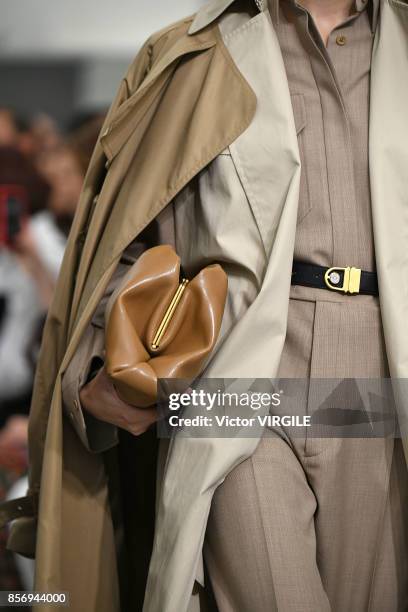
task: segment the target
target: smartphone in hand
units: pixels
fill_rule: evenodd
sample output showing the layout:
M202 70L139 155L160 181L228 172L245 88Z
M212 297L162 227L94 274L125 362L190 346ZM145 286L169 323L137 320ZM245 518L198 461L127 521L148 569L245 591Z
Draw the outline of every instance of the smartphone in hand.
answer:
M27 221L28 216L27 203L27 194L25 188L19 185L8 184L4 184L0 186L0 247L6 247L13 248L15 239L24 227Z

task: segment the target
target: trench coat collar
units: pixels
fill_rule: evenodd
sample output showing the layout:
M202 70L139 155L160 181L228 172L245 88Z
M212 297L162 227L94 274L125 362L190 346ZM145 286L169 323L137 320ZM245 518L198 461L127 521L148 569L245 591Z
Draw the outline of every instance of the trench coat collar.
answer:
M210 24L222 14L235 0L212 0L198 11L188 31L189 35L195 34ZM249 0L253 2L260 12L266 11L268 4L268 0Z

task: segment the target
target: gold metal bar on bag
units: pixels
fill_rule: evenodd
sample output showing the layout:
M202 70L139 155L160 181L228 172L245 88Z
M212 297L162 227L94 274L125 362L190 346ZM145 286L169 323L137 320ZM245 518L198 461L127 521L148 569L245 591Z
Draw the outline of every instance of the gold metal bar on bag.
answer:
M159 346L163 336L167 329L169 325L175 311L180 301L184 291L189 281L188 279L182 279L180 284L166 311L162 320L154 337L153 342L151 346L152 349L157 349Z

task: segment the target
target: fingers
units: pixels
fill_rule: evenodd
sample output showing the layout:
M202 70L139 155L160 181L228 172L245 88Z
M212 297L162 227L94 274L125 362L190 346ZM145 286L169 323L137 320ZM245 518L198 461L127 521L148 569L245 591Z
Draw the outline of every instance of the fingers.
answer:
M103 367L91 382L81 390L80 395L81 402L85 409L98 419L104 421L128 431L133 435L137 436L147 431L152 424L157 421L158 415L156 408L138 408L127 403L120 398L111 380Z
M136 436L140 435L149 429L150 426L157 421L158 415L156 408L146 408L140 409L136 407L126 404L122 407L121 414L121 427Z

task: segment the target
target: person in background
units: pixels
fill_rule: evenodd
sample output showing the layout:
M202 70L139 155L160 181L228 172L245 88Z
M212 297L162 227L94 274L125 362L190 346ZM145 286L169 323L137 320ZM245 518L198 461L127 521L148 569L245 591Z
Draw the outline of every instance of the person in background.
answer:
M50 152L54 150L63 143L64 139L60 129L55 120L45 113L40 113L33 118L30 122L30 131L33 137L35 144L35 156L48 151Z
M24 479L28 464L27 447L27 426L34 371L33 340L37 334L38 326L42 327L46 308L42 300L36 281L23 264L22 255L19 251L18 240L21 233L30 221L30 215L46 206L49 193L49 186L23 154L17 150L11 123L5 130L5 113L0 111L0 121L4 126L0 130L7 145L0 148L0 357L0 498L5 499L15 485ZM5 534L0 535L0 589L18 589L24 586L20 581L12 555L5 551Z
M101 117L93 116L70 133L63 144L54 125L44 116L33 125L19 118L9 109L0 109L0 141L8 146L0 147L0 191L3 195L0 214L1 224L0 239L0 499L13 499L22 495L27 486L25 475L27 468L27 428L34 369L45 316L51 301L83 180L101 125ZM32 562L16 554L14 559L5 549L5 532L0 538L0 589L32 589L33 567ZM16 188L24 201L18 215L14 214L11 235L4 209L7 204L7 197L16 193Z
M11 147L21 152L29 159L34 159L37 152L38 140L34 132L31 122L20 116L10 108L0 106L0 147Z
M30 252L33 246L40 256L44 264L56 279L61 263L66 241L72 223L83 182L96 141L102 125L102 118L92 115L88 122L83 124L68 135L65 143L57 145L55 149L43 152L37 159L36 165L38 170L47 181L51 188L47 209L34 217L30 226L31 243L27 231L23 237L25 248Z
M6 107L0 107L0 146L15 146L17 139L17 128L14 115L12 111Z
M17 129L17 148L27 159L34 160L37 153L36 149L37 145L30 121L21 116L15 116L15 122Z
M0 392L1 414L4 425L5 417L9 412L20 411L29 399L33 376L33 365L29 357L29 349L38 321L42 319L45 313L48 301L45 297L52 280L36 258L31 259L19 248L19 239L30 221L30 215L46 206L49 193L49 186L23 155L13 148L5 147L0 149L0 203L1 209L0 280L0 294L4 303L0 337Z
M106 115L106 110L104 111L97 111L79 115L74 118L70 125L67 141L67 143L77 160L84 174L86 173L100 132Z
M61 144L52 123L44 117L34 125L32 132L36 143L31 149L38 152L35 166L18 148L18 124L11 110L0 108L0 138L9 145L0 149L0 189L11 185L23 189L25 201L12 237L8 236L8 243L0 244L0 291L2 306L2 327L0 331L0 401L9 401L27 394L31 390L33 365L27 358L27 346L40 332L34 333L41 325L50 304L63 256L68 235L75 212L84 177L101 125L101 115L93 115L70 134L65 143ZM42 139L36 140L42 123Z

